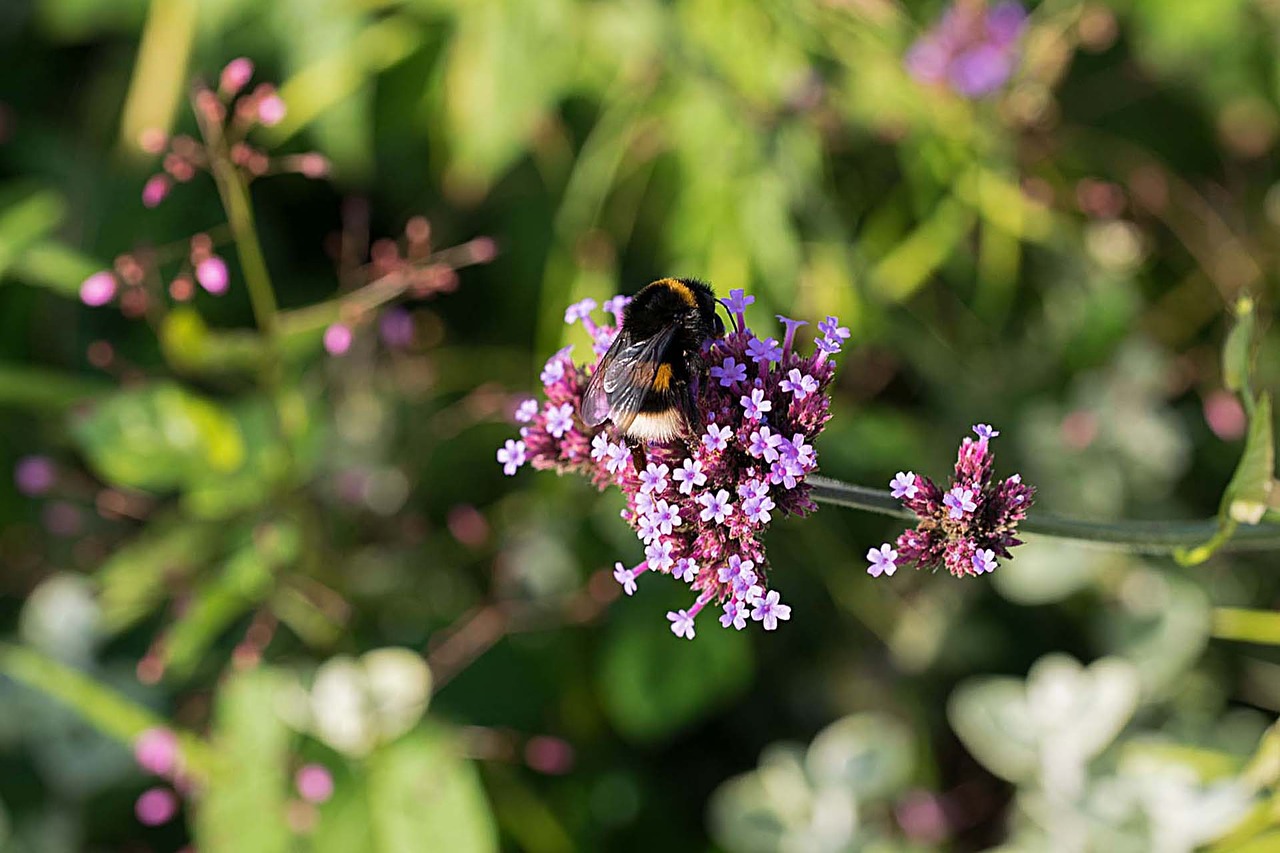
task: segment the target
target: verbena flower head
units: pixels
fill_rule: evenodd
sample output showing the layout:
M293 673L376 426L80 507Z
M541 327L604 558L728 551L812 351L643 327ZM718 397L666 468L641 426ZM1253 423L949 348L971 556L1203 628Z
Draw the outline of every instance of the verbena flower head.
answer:
M944 565L953 576L978 575L994 571L999 560L1011 557L1009 549L1022 543L1016 536L1018 523L1024 519L1034 497L1034 488L1024 484L1017 473L1000 482L992 479L994 457L989 442L1000 433L985 423L972 428L978 439L965 438L961 444L952 482L945 491L928 478L911 472L899 472L890 483L893 495L920 518L918 526L899 535L894 552L889 542L868 552L870 575L892 575L898 566L909 564L932 570Z
M818 468L814 440L830 418L828 390L836 371L831 357L851 334L831 316L819 328L828 344L805 356L796 347L795 332L803 323L782 317L783 339L748 328L744 312L755 300L736 289L724 302L735 322L724 338L709 340L704 355L710 371L700 387L697 408L701 420L692 436L667 442L639 442L624 437L610 422L592 431L576 416L596 358L583 365L574 364L569 347L554 354L541 372L545 403L519 406L520 441L510 440L497 453L505 472L512 473L527 461L533 467L583 475L599 488L619 487L627 501L622 516L644 544L645 559L631 568L618 563L612 574L628 595L645 572L666 574L691 587L692 605L666 614L670 628L678 637L694 638L698 614L710 604L721 608L720 624L738 631L753 621L772 631L792 613L772 586L761 536L777 515L804 515L816 508L804 479ZM617 333L625 297L605 301L606 320L598 323L594 303L588 299L569 307L565 321L584 324L598 356Z
M1015 69L1018 58L1018 42L1025 28L1026 13L1018 2L1001 2L989 8L955 4L941 17L936 25L913 44L906 55L905 64L909 73L921 82L946 86L964 97L977 98L993 93L1006 83Z

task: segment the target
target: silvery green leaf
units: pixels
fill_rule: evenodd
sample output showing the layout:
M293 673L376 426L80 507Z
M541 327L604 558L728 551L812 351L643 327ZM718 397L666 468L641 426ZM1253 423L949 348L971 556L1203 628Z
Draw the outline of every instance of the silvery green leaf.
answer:
M817 787L843 787L863 800L882 798L899 791L908 781L913 763L911 733L903 724L885 715L869 713L849 716L835 722L819 733L810 745L804 762L809 775Z

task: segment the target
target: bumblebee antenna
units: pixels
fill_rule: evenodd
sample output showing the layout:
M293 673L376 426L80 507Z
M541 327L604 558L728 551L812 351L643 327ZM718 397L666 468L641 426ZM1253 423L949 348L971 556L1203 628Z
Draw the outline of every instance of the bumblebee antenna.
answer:
M737 331L736 320L726 304L719 297L714 299L717 309L723 309L728 322L725 326L726 330L731 328L735 331Z

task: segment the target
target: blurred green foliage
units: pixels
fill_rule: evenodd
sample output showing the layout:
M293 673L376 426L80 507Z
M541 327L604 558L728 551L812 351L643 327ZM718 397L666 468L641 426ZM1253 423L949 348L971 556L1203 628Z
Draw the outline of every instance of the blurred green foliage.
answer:
M560 323L566 303L631 291L662 274L694 275L756 294L755 317L839 315L854 331L819 454L824 475L877 485L904 469L939 475L971 422L1002 429L1001 462L1037 486L1042 507L1097 519L1220 516L1223 530L1275 516L1271 400L1280 354L1270 322L1280 195L1276 164L1279 7L1260 0L1045 0L1034 7L1016 73L997 96L974 102L912 80L901 57L944 4L862 0L661 3L656 0L17 0L0 11L0 469L46 454L56 473L48 489L0 482L0 848L18 851L215 850L869 850L1078 849L1263 850L1274 842L1280 665L1275 555L1191 552L1180 563L1031 537L989 580L865 575L862 554L898 528L833 506L772 531L769 556L795 616L769 636L703 628L692 644L673 639L661 615L678 601L658 578L622 602L604 567L640 556L611 494L528 470L507 481L492 456L547 355L581 336ZM242 54L279 87L288 115L253 139L283 157L318 150L332 166L329 182L284 173L253 183L255 220L282 311L278 336L260 334L214 183L202 174L147 210L138 194L160 164L139 142L144 130L195 133L186 94ZM387 344L360 288L372 240L397 234L425 214L440 268L463 267L478 235L497 240L495 263L457 271L457 292L399 293L412 316L413 344ZM132 812L150 778L128 756L139 732L162 724L179 732L186 787L179 819L144 828ZM146 311L79 304L80 282L127 254L150 261ZM195 232L207 233L231 268L229 293L177 303L166 295ZM304 802L292 778L302 763L322 763L334 777L330 800ZM341 318L356 332L344 356L325 355L320 333Z

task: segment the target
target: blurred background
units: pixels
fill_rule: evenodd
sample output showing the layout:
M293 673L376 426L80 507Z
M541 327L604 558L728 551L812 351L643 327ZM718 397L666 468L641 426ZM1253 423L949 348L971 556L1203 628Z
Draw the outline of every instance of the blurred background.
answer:
M983 580L909 574L870 579L863 555L902 525L837 507L775 523L768 540L774 579L794 613L776 633L721 631L709 618L693 643L672 638L663 613L688 602L677 585L651 582L623 601L607 570L641 558L615 493L527 468L506 479L494 458L549 354L586 336L561 322L568 303L629 292L662 275L694 276L754 294L753 326L779 313L851 326L818 459L824 475L881 487L900 469L943 478L970 423L997 425L997 475L1021 472L1046 510L1097 520L1212 517L1241 454L1248 422L1219 365L1235 299L1259 299L1258 386L1274 385L1280 353L1267 329L1280 213L1280 5L1272 0L1058 0L1018 5L867 0L278 0L10 0L0 5L0 580L0 849L17 851L788 850L1280 850L1271 804L1280 744L1264 737L1280 705L1276 554L1217 555L1198 567L1034 537Z

